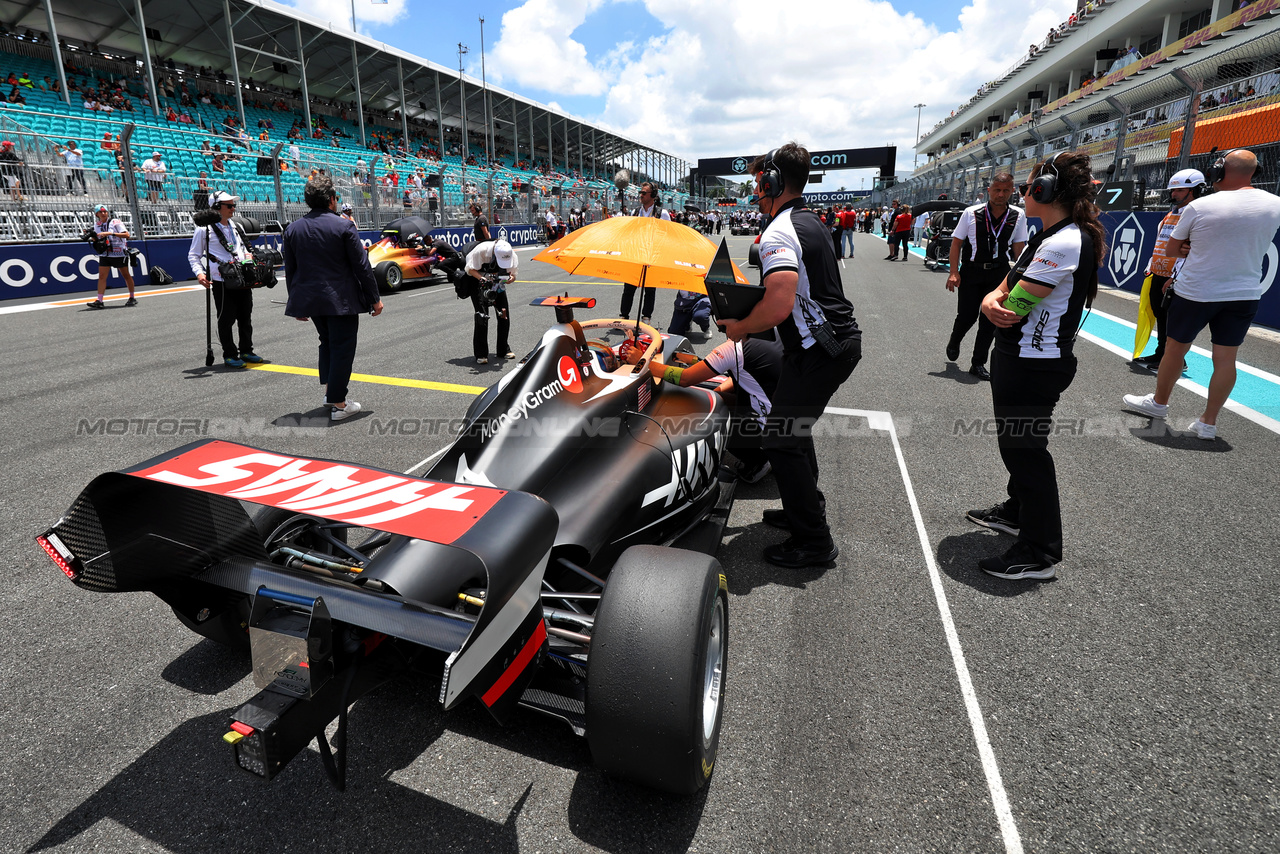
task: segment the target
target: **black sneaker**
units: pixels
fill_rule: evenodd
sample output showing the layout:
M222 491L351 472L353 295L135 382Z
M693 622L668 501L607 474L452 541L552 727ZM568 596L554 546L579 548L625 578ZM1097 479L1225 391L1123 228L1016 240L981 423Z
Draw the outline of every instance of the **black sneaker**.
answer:
M137 300L133 297L129 297L125 304L124 303L125 307L133 307L137 306Z
M840 552L833 542L816 545L806 545L789 539L782 543L765 547L762 553L765 560L774 565L786 568L802 568L814 566L830 566Z
M966 518L974 523L1015 536L1019 535L1020 530L1018 521L1009 517L1005 510L1005 505L1002 503L985 510L974 510L966 513Z
M104 302L100 299L87 303L87 308L92 309L101 309L105 308Z
M987 575L1010 580L1029 579L1036 580L1045 580L1054 578L1056 573L1054 565L1037 556L1031 546L1019 541L1011 547L1002 556L987 558L979 561L979 566Z
M958 360L960 352L960 347L959 343L948 342L946 349L946 356L948 361L954 362Z

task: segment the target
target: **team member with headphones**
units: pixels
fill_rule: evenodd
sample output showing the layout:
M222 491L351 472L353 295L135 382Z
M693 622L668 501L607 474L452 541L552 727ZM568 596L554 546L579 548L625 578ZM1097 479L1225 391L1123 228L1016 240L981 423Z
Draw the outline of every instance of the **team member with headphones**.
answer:
M1084 307L1096 297L1098 273L1106 252L1104 230L1098 219L1088 155L1066 151L1033 167L1028 184L1021 185L1027 217L1039 217L1043 229L1030 239L1007 279L983 299L981 311L997 328L991 376L992 395L1000 455L1009 474L1007 500L989 509L970 511L966 517L976 523L1016 536L1018 541L1002 555L981 560L979 566L986 574L1007 579L1052 579L1063 552L1062 524L1054 462L1046 446L1055 405L1074 377L1076 369L1073 345Z
M745 319L718 321L732 341L742 341L748 334L777 328L783 347L782 361L762 444L776 479L783 509L765 511L764 522L791 531L788 541L766 547L762 554L769 563L788 568L827 565L839 555L825 517L825 501L817 486L818 467L811 429L836 391L851 374L861 357L861 337L851 304L844 293L834 247L829 231L816 214L804 206L803 194L810 172L810 154L793 141L752 162L759 208L770 220L760 239L760 256L765 294Z
M1173 229L1181 217L1181 212L1189 202L1203 195L1208 188L1204 174L1195 169L1184 169L1171 176L1167 185L1173 204L1159 225L1158 235L1145 274L1152 277L1151 285L1147 292L1148 305L1156 321L1157 347L1154 353L1149 356L1136 359L1136 363L1155 373L1158 369L1165 349L1167 334L1167 296L1171 297L1168 285L1180 267L1184 256L1173 256L1168 254L1168 241Z
M1206 178L1217 192L1189 203L1170 236L1166 253L1177 256L1189 244L1187 255L1175 281L1173 297L1168 308L1167 345L1160 365L1155 394L1123 396L1126 408L1163 420L1167 414L1170 396L1181 373L1184 358L1198 334L1208 325L1211 332L1213 368L1204 412L1187 427L1199 438L1209 440L1216 438L1216 420L1236 381L1236 356L1255 315L1263 291L1260 268L1280 224L1280 198L1251 186L1259 165L1256 155L1245 149L1235 149L1218 158Z

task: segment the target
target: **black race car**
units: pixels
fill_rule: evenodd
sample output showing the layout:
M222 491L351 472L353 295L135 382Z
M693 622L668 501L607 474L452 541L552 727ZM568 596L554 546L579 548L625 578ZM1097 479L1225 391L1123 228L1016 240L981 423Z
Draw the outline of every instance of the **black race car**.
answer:
M184 625L207 638L251 651L258 693L233 714L224 738L238 767L270 780L314 737L329 775L341 789L344 780L347 707L360 696L408 666L440 673L440 702L448 710L474 698L501 722L521 706L561 718L587 739L595 764L612 774L662 790L692 794L710 778L716 759L722 715L728 622L726 580L714 557L733 498L733 483L717 477L729 427L728 409L714 392L656 382L651 367L665 343L655 329L639 327L650 337L637 365L623 363L607 341L587 340L592 329L631 336L636 328L620 320L576 321L572 311L594 305L594 300L545 298L558 320L517 368L474 400L458 438L424 478L209 439L93 480L38 542L74 584L93 592L150 591L166 602ZM339 719L331 750L324 728ZM672 337L665 346L687 351L687 344Z

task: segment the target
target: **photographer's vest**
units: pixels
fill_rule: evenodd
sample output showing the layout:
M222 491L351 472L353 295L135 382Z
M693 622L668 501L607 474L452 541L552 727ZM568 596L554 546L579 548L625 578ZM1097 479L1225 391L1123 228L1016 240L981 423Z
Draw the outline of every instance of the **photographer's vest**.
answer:
M649 216L656 218L661 218L663 212L663 208L655 202L651 209ZM633 212L632 216L642 216L643 207L637 207Z
M974 212L974 232L965 238L962 254L961 270L1006 273L1012 265L1011 252L1011 243L1021 212L1010 205L1002 217L992 217L989 207L985 206Z

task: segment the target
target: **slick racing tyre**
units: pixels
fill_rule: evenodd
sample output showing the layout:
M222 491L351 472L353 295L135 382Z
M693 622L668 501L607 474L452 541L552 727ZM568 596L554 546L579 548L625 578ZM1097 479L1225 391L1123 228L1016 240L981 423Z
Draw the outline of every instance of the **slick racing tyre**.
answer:
M403 272L397 263L393 261L383 261L378 264L374 271L376 281L381 292L396 292L402 287L404 280Z
M595 765L609 774L662 791L685 795L698 791L711 776L716 760L722 719L727 653L727 586L718 562L706 554L656 546L635 546L624 552L611 572L596 615L588 663L586 713L587 737Z

